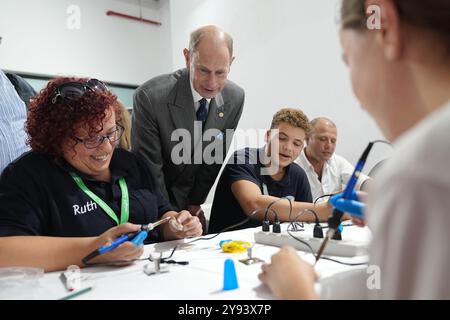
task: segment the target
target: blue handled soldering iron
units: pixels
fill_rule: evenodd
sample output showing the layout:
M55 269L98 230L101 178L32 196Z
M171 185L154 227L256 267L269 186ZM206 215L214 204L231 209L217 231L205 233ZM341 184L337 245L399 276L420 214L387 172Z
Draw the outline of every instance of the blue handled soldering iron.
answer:
M363 168L369 153L374 143L375 142L370 142L364 151L357 164L356 165L351 177L350 178L344 191L342 197L344 199L354 200L354 189L360 174ZM343 215L343 211L340 210L335 207L331 215L328 220L328 224L329 228L325 238L322 243L316 256L316 263L320 258L324 251L328 241L333 238L336 231L339 227L341 223L341 219Z
M330 204L335 208L343 212L349 213L351 215L358 218L363 219L364 217L364 211L366 207L366 204L358 200L358 197L355 191L353 191L351 198L344 198L342 193L335 195L330 198Z
M100 255L112 250L116 248L126 241L132 241L136 246L140 246L147 237L148 233L149 232L158 226L174 218L172 217L167 217L158 221L144 225L141 225L141 229L139 231L132 233L123 235L117 238L109 244L101 247L92 252L84 258L82 260L83 264L88 265L90 260Z

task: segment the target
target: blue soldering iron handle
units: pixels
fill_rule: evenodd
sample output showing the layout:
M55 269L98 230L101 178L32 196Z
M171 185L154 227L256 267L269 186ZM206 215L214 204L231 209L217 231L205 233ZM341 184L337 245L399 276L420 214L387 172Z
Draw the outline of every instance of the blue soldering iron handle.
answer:
M366 208L366 204L362 202L358 201L357 197L356 192L353 191L352 196L347 200L342 193L337 195L333 196L330 200L331 205L340 211L348 213L353 216L360 219L364 219L364 212Z
M103 246L95 250L88 255L82 259L82 263L86 265L89 265L89 261L98 256L105 253L110 251L121 245L123 243L130 240L135 237L138 233L134 233L130 234L125 234L115 239L111 244Z
M101 254L105 253L117 247L130 239L130 236L127 234L125 234L117 238L109 245L103 246L98 249L98 253Z
M142 245L144 241L147 237L148 236L148 232L144 230L140 231L131 241L133 243L137 246L138 246Z

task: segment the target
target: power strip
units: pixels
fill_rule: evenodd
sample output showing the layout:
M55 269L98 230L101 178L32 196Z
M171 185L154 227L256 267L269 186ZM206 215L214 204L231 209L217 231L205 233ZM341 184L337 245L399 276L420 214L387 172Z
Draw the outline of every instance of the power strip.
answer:
M368 249L370 242L371 234L367 227L361 228L354 226L345 226L342 233L342 240L329 240L323 254L328 256L351 257L364 255L368 255ZM285 224L281 233L266 232L260 231L255 232L254 237L256 243L280 247L285 245L289 245L301 251L310 252L310 249L304 244L292 237L286 230L288 224ZM297 238L308 243L317 254L324 238L314 238L312 235L312 225L305 225L305 229L300 231L291 231L290 233ZM327 232L325 228L324 233Z

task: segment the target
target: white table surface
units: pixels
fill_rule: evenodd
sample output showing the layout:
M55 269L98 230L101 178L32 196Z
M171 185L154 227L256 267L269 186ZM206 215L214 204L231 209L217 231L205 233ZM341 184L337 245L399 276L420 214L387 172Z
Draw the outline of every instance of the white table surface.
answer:
M247 253L224 253L219 247L219 242L226 239L243 240L254 243L254 233L261 228L255 228L223 233L211 240L202 240L189 244L183 244L191 239L146 245L143 257L156 252L163 252L163 257L167 257L175 244L181 244L171 259L189 261L189 265L168 265L169 272L148 276L142 270L149 261L140 261L125 267L105 267L99 266L80 269L83 276L81 288L92 286L91 290L76 297L75 299L160 299L199 300L274 299L267 288L263 286L257 277L261 269L261 263L250 265L243 264L238 260L247 258ZM61 272L50 272L31 280L26 280L14 285L3 285L0 278L0 299L59 299L70 294L65 287L60 279ZM346 287L344 291L330 287L324 291L318 283L317 290L322 290L324 298L358 298L361 293L351 289L352 279L355 275L360 283L365 271L365 267L352 267L321 259L315 267L320 276L320 282L330 286L342 287L334 280L346 277ZM234 261L239 285L238 289L227 291L223 291L223 279L224 261L229 258ZM277 252L279 248L255 243L253 249L253 255L269 263L271 255ZM339 260L357 262L367 260L367 256L353 258L338 258ZM314 259L312 255L304 252L298 251L303 258L312 263Z

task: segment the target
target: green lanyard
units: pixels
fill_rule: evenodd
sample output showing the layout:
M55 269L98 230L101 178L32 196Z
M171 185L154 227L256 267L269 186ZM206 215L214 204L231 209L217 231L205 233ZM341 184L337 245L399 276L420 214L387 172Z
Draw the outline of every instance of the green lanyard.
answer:
M119 225L119 220L117 216L113 210L100 198L94 193L90 190L88 188L84 183L82 179L74 172L70 172L70 174L75 181L79 188L86 194L104 210L108 216L112 219ZM121 215L120 224L127 222L129 217L129 198L128 189L124 178L122 177L119 179L119 183L122 195L121 200Z

